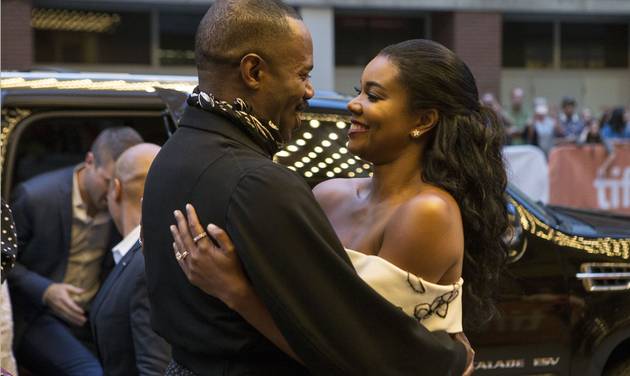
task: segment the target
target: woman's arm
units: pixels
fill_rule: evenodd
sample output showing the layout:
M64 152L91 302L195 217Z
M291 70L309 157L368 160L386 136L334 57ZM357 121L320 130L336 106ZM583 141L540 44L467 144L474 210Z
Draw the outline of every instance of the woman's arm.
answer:
M211 224L207 226L207 236L203 236L205 232L192 205L188 204L186 208L187 218L179 211L174 212L178 226L171 226L171 231L175 240L173 244L175 255L180 266L191 283L201 289L206 293L216 297L239 314L262 334L284 352L296 360L302 362L293 351L273 320L270 313L252 287L244 273L233 244L228 235L220 228ZM195 242L191 233L200 239Z

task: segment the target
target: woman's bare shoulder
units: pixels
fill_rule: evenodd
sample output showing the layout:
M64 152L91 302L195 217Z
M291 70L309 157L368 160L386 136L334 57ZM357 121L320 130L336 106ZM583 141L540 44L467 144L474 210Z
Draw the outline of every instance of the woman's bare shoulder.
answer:
M436 223L436 225L442 225L447 227L453 224L453 220L459 220L460 215L459 206L453 197L447 192L438 188L431 187L423 190L406 203L402 205L400 209L403 215L407 216L407 219L413 222L419 221L425 223L429 221Z
M335 179L332 179L322 182L313 188L313 193L316 199L325 210L327 207L336 206L341 202L345 202L350 198L355 197L362 186L367 183L366 178L339 178Z
M450 268L461 262L463 255L463 229L460 212L457 203L450 194L440 189L431 188L422 191L402 205L392 217L385 230L382 252L384 256L391 255L396 258L403 268L432 282L438 282Z

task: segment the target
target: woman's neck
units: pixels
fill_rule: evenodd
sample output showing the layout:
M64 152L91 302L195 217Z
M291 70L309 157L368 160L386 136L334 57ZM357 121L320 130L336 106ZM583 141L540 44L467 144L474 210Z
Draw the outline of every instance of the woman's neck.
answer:
M419 186L423 184L422 179L422 173L420 153L411 153L411 155L402 156L388 163L373 166L373 176L368 186L367 199L374 203L389 201L407 200L409 196L415 194L418 190Z

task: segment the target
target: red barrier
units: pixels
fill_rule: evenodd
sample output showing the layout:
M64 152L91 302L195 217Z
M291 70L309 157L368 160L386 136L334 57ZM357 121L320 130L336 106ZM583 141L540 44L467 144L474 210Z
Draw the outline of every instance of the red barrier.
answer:
M617 143L612 156L608 156L604 145L564 145L553 148L549 156L550 198L550 204L582 208L601 209L624 214L630 214L630 143Z

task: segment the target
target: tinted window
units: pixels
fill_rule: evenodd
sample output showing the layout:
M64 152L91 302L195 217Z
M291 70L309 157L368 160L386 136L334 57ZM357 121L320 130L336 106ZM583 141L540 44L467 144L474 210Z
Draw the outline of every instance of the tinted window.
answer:
M582 23L563 23L561 26L561 64L563 68L623 68L628 67L628 24L604 24Z
M61 9L49 9L35 8L32 14L32 22L34 30L34 45L35 61L41 63L71 63L94 64L150 64L150 18L148 12L101 12Z
M194 52L194 44L196 29L204 13L175 13L163 11L159 15L160 33L160 49L159 53L161 65L195 65Z
M536 68L551 67L553 64L553 24L550 22L503 22L503 32L502 63L504 67L519 67Z
M364 66L385 46L409 39L423 38L425 23L423 18L362 16L350 15L336 15L335 20L335 57L336 65Z

